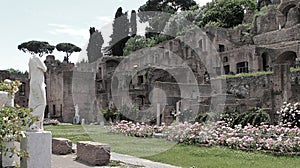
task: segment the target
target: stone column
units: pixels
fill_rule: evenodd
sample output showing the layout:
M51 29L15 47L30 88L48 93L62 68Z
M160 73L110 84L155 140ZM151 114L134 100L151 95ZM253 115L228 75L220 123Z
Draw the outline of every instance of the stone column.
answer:
M156 125L159 126L160 124L160 112L161 114L160 109L160 105L161 104L157 103L157 117L156 115L157 121Z
M270 117L273 123L275 120L275 113L280 110L280 109L283 104L283 102L288 102L292 95L291 89L290 74L290 65L288 64L275 64L273 70L274 71L273 78L273 111Z
M176 102L176 122L179 122L180 121L180 117L179 117L181 112L180 111L180 105L181 101L177 101L179 102Z

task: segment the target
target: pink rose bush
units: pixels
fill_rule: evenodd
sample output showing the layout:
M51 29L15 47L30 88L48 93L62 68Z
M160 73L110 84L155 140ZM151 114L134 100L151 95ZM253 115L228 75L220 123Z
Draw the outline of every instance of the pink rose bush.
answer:
M228 127L225 122L218 122L210 124L204 124L194 123L196 124L183 123L169 127L165 131L168 140L176 141L181 143L185 143L195 145L199 145L203 144L210 145L218 145L227 146L234 149L253 150L263 150L283 153L300 152L300 129L297 127L291 128L283 127L279 125L276 126L272 125L263 125L255 127L250 125L243 127L241 125L235 126L235 128Z
M143 137L152 137L154 133L161 132L167 140L193 145L204 145L208 146L217 145L226 146L233 149L249 150L268 151L279 153L281 154L286 153L300 153L300 129L296 127L291 128L280 125L264 125L256 126L248 125L244 127L238 125L233 128L229 127L224 121L220 121L208 124L193 123L179 123L169 126L150 126L143 123L135 123L126 121L122 121L111 126L110 128L112 132L121 133L128 136Z
M164 130L164 126L159 126L161 127L155 126L151 126L144 123L134 123L130 121L127 121L123 120L119 122L118 122L110 127L111 132L120 133L121 133L127 136L144 137L152 137L154 133L158 133L163 131Z
M293 103L288 103L284 102L284 104L281 108L280 111L277 112L279 116L279 121L280 119L281 124L285 125L283 126L293 127L295 126L300 127L300 103L296 103L292 104Z

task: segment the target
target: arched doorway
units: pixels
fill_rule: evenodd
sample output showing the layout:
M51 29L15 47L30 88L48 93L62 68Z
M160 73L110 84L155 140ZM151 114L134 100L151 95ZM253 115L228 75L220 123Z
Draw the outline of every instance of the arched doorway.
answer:
M285 52L284 52L278 56L275 62L277 64L288 64L290 66L296 65L295 64L297 56L297 54L293 51L287 51Z
M295 52L291 51L287 51L282 53L276 58L273 70L273 86L272 90L273 108L273 114L271 114L271 120L275 122L275 115L276 111L279 111L284 102L289 102L291 97L293 93L292 93L290 77L290 67L294 65L296 61L297 55Z

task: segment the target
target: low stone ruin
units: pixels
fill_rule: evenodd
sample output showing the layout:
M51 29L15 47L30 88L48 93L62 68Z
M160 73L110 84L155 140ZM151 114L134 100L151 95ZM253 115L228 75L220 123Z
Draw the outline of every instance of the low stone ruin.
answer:
M107 144L100 143L96 142L84 141L79 141L81 142L77 142L77 160L81 162L86 163L90 165L97 166L107 165L109 163L110 159L110 146Z
M70 140L63 138L53 138L52 141L52 153L55 154L60 155L64 155L72 153L72 142Z

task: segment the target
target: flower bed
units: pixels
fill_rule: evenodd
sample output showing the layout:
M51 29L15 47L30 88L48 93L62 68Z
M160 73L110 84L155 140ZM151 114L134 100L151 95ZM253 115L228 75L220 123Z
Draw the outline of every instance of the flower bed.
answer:
M128 136L145 137L152 137L155 132L162 132L167 140L194 145L204 145L208 146L215 145L220 145L235 149L265 151L272 152L278 154L285 154L290 153L295 154L299 154L300 150L300 130L298 127L290 128L279 125L276 126L272 125L263 125L255 127L250 125L243 127L239 125L233 128L229 127L225 122L217 122L209 124L205 124L195 123L193 124L185 122L166 127L167 126L156 127L158 126L151 126L144 124L135 123L124 121L122 121L110 127L112 132L121 133Z
M117 133L121 133L127 136L144 137L151 137L155 134L153 133L161 133L165 128L165 126L159 126L161 127L155 126L151 126L144 123L134 123L130 121L121 120L123 121L119 122L118 122L110 127L110 131L113 132Z

